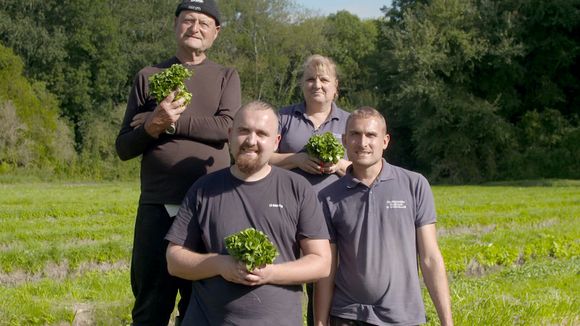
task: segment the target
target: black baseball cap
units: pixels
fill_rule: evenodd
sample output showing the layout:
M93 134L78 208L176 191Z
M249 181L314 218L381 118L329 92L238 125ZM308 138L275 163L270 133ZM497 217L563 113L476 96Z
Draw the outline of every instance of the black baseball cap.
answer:
M215 20L217 26L220 26L220 14L217 5L214 0L182 0L176 9L175 16L179 16L180 12L184 10L190 10L202 13L207 15L211 17Z

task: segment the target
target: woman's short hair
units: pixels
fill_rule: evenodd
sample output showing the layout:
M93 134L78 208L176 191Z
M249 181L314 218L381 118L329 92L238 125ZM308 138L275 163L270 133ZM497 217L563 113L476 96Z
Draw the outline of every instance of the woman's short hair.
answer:
M312 69L316 71L323 71L327 73L331 76L338 80L338 76L336 64L331 58L323 56L318 54L315 54L308 57L303 64L302 68L300 82L302 86L306 78L305 76L307 71Z

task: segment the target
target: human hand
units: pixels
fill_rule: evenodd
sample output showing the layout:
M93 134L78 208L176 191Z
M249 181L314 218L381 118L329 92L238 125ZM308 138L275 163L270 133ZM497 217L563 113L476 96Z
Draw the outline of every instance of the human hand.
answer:
M255 269L249 273L246 279L249 281L251 286L256 286L271 283L273 276L275 267L271 264L266 264L268 265L261 266Z
M220 269L220 275L226 280L230 282L244 285L251 286L251 282L252 278L246 268L245 265L234 258L228 255L224 255Z
M330 162L323 162L321 166L321 171L326 174L333 174L337 172L338 168L338 164L337 164Z
M151 113L152 112L141 112L143 113L139 113L134 116L132 122L131 120L130 126L134 128L135 129L144 124L145 122L148 118Z
M322 167L322 162L318 159L309 155L310 154L303 152L295 153L294 157L295 163L297 167L306 172L312 174L323 174Z
M322 172L328 174L332 174L336 173L337 175L342 176L346 173L347 168L351 165L351 162L343 159L341 159L336 163L323 163L322 168Z
M178 100L174 101L177 91L173 91L162 101L159 104L151 114L149 114L144 122L144 127L147 132L154 137L158 137L162 133L171 125L175 123L186 108L184 104L186 100L182 98Z

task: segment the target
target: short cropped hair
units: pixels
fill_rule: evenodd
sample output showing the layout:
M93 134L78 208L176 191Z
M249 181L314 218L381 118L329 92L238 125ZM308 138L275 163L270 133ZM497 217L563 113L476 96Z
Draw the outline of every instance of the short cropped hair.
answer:
M276 121L280 120L279 119L279 116L277 111L275 107L272 105L266 102L259 100L254 100L242 106L236 113L234 117L234 121L243 111L249 110L260 111L271 111L274 115L276 117Z
M385 118L379 111L372 107L368 106L364 106L357 109L350 114L347 120L346 125L347 130L344 132L348 131L348 127L351 120L356 119L364 119L375 118L379 121L383 128L386 135L387 133L387 122Z

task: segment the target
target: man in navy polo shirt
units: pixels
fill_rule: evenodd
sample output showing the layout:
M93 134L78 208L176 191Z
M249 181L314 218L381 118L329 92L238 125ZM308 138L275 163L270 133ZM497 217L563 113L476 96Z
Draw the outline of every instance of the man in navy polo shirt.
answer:
M315 314L318 325L342 326L347 325L418 325L426 322L417 266L421 268L424 280L442 325L453 325L448 283L443 259L437 243L435 226L436 218L433 196L428 182L422 175L388 164L382 157L390 139L384 117L375 109L364 106L352 113L348 119L343 142L352 165L345 176L321 191L319 195L331 230L333 258L331 275L316 284L315 297Z

